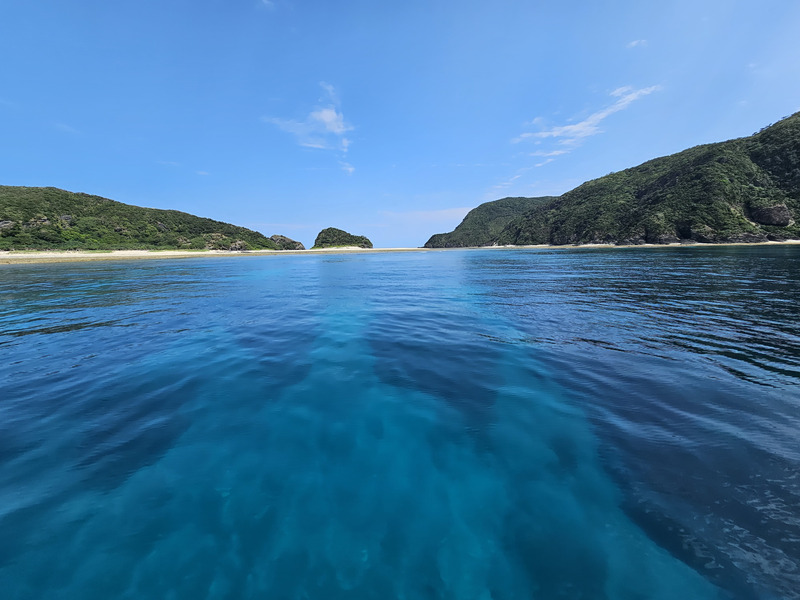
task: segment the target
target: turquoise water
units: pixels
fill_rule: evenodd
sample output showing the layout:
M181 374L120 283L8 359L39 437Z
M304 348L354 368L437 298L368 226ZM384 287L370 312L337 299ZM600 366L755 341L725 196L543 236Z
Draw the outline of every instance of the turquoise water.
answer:
M0 584L3 598L440 598L467 599L568 598L607 599L800 598L800 307L800 247L621 250L475 251L228 258L5 266L0 268Z

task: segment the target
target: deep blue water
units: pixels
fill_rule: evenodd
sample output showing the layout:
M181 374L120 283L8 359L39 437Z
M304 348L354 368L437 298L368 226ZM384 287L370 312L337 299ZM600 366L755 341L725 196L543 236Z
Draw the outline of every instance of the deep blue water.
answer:
M4 599L213 598L337 599L434 598L490 600L534 598L635 599L800 599L800 247L710 247L607 250L506 250L225 258L1 266L0 271L0 593Z

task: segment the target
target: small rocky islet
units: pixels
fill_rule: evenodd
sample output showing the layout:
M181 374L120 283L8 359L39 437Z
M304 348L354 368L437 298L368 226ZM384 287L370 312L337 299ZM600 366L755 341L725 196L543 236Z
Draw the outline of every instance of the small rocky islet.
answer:
M354 235L340 229L330 227L322 230L317 236L314 245L312 249L317 249L343 247L355 247L368 249L373 248L372 242L365 236Z

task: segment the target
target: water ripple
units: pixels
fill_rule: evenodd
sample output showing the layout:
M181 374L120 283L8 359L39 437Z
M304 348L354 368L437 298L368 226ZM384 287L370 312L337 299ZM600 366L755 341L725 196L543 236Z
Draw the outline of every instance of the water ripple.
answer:
M0 282L0 342L7 360L0 363L0 586L6 597L343 598L406 597L447 598L800 598L800 396L800 277L797 247L482 251L170 261L3 267Z

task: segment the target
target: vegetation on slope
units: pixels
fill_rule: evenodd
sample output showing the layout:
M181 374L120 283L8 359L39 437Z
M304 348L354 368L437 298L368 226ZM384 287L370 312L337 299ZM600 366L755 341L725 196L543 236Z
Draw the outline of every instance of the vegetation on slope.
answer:
M272 240L257 232L241 227L172 210L164 210L138 207L83 193L74 193L51 187L45 188L0 186L0 250L49 249L67 250L78 249L219 249L227 250L278 249L278 245Z
M453 232L433 235L425 244L425 248L436 248L482 246L492 245L506 225L515 218L541 204L554 200L554 197L529 198L521 197L508 197L502 199L482 204L469 212Z
M331 227L322 230L316 238L313 248L350 247L373 248L371 241L366 237L353 235L339 229Z
M624 244L663 243L690 241L710 243L800 239L800 226L796 221L800 213L800 112L748 137L694 148L590 181L559 197L537 205L511 220L500 233L480 245L571 244L600 243ZM483 240L487 236L472 236L468 241Z

